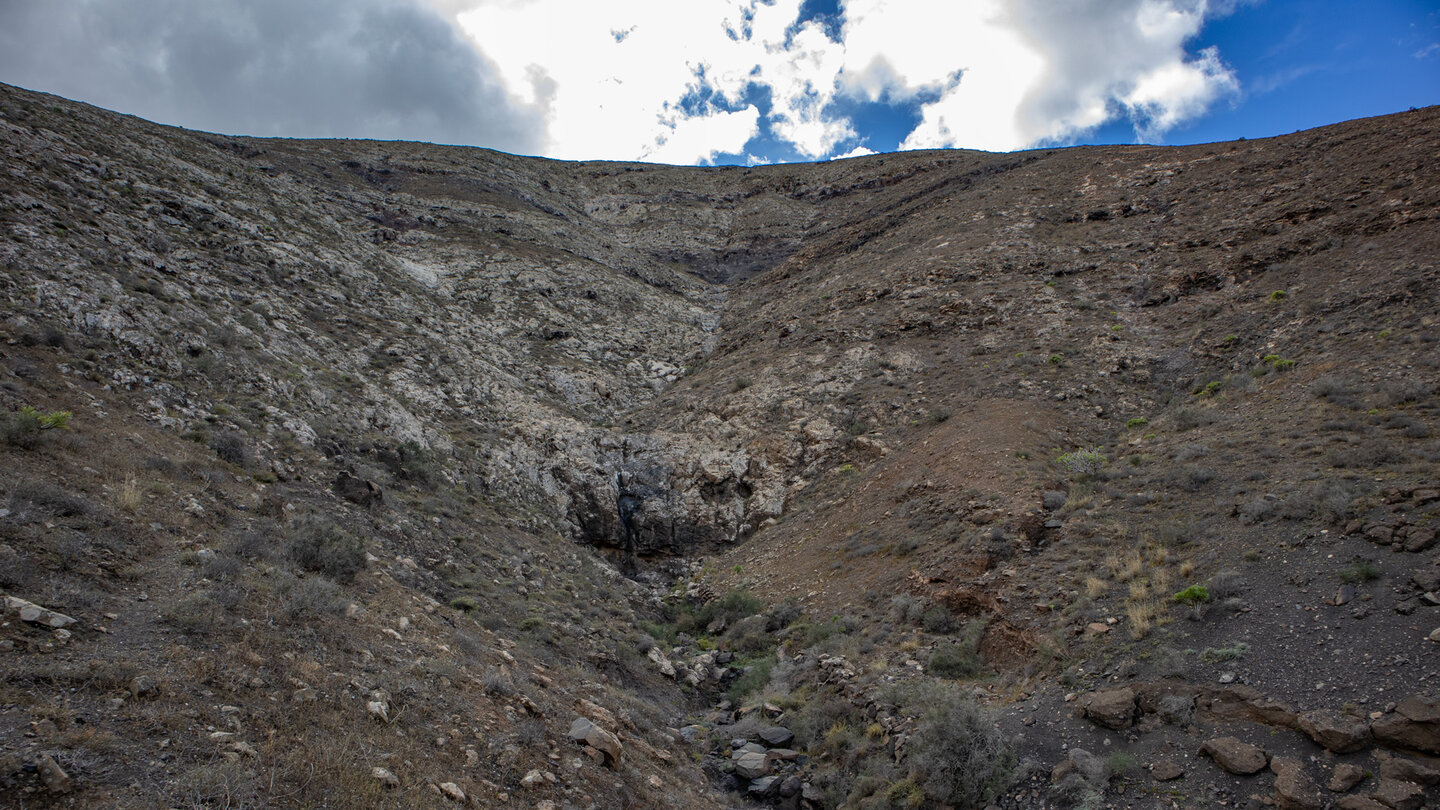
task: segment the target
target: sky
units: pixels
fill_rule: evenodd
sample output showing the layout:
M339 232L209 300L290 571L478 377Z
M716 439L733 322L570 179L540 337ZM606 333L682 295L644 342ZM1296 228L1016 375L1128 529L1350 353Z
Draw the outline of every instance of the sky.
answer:
M1341 121L1440 103L1440 3L1435 0L561 0L0 0L0 81L171 124L232 135L400 139L471 145L546 157L714 165L813 161L908 149L961 148L997 151L1089 143L1191 143L1270 136Z

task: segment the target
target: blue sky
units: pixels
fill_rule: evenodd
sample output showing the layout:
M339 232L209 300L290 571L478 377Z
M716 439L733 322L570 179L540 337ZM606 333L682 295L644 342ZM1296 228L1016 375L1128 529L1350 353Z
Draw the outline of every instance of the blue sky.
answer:
M822 159L914 148L954 147L1000 150L1085 143L1187 143L1261 137L1440 102L1440 5L1433 0L944 0L304 0L0 0L0 80L167 123L230 134L300 137L359 137L459 143L568 159L616 159L688 164L749 164Z

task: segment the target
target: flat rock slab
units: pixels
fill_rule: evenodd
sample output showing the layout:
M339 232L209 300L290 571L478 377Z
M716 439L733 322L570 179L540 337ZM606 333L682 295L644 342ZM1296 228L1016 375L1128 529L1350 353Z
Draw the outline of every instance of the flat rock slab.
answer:
M788 729L778 726L774 726L760 729L758 735L769 747L783 747L789 744L794 738L794 734Z
M1323 810L1326 802L1324 797L1306 772L1304 765L1300 760L1277 757L1270 762L1270 767L1277 775L1275 785L1277 806L1284 810Z
M1377 785L1373 797L1383 804L1395 810L1419 810L1424 801L1423 789L1418 785L1411 782L1382 778Z
M1257 773L1266 767L1268 758L1264 750L1233 737L1220 737L1208 741L1201 746L1198 753L1208 756L1227 772L1238 775L1248 775Z
M1317 743L1331 752L1339 754L1359 751L1372 745L1372 737L1368 721L1336 712L1320 710L1308 712L1298 715L1297 724L1301 730Z

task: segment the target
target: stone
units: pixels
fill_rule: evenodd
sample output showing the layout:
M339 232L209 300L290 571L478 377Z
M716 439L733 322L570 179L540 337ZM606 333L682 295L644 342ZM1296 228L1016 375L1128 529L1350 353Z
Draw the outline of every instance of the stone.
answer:
M765 797L778 792L780 777L771 775L762 777L752 780L746 791L752 796L761 797Z
M1096 785L1103 785L1107 779L1107 772L1105 762L1095 755L1083 749L1073 747L1068 750L1066 758L1060 762L1053 768L1050 776L1052 783L1059 783L1072 774L1078 773L1084 780Z
M1440 769L1433 768L1408 758L1395 756L1382 758L1379 772L1380 778L1411 782L1423 786L1432 786L1440 784Z
M1440 698L1412 696L1397 703L1394 711L1382 718L1371 722L1371 732L1377 741L1393 747L1406 748L1432 754L1440 754Z
M381 722L389 723L388 710L388 706L386 702L382 700L372 700L367 703L367 712Z
M658 646L651 647L647 654L648 659L653 663L661 674L672 679L676 678L677 672L675 666L668 660Z
M585 717L578 717L572 723L567 735L570 740L582 743L604 755L604 764L616 768L621 760L622 747L618 738L613 734L601 728Z
M742 751L733 756L733 760L736 775L742 778L751 780L760 778L769 774L771 770L771 759L764 753L759 753L751 751Z
M543 772L537 769L532 769L525 774L521 781L522 786L529 788L535 788L543 785L546 781Z
M331 486L336 494L348 501L367 508L383 504L383 489L376 483L358 478L346 471L341 471Z
M390 789L398 788L399 781L395 774L387 768L377 766L372 768L371 773L372 778L380 782L383 787Z
M1332 711L1317 710L1298 714L1296 721L1298 728L1318 744L1330 751L1339 754L1355 752L1367 747L1373 742L1368 722L1362 719Z
M438 785L439 790L444 797L453 801L461 803L465 803L467 799L465 792L455 782L445 782Z
M794 738L794 734L789 730L783 727L776 726L761 728L757 735L768 747L783 747L789 744Z
M1427 551L1437 544L1437 534L1434 529L1426 527L1414 527L1408 534L1404 543L1404 548L1406 552L1417 553Z
M1351 790L1365 778L1366 771L1359 766L1351 763L1337 763L1327 784L1327 788L1333 792L1342 793Z
M1418 810L1424 802L1423 788L1412 782L1382 778L1377 784L1373 794L1374 798L1393 810Z
M76 623L74 618L57 612L20 598L11 596L5 596L5 606L7 611L18 613L21 620L57 629L63 628Z
M1270 766L1277 776L1275 784L1277 806L1284 810L1322 810L1326 802L1318 788L1305 771L1304 764L1299 760L1282 757L1277 757L1271 760Z
M1172 781L1180 778L1184 776L1185 772L1183 768L1172 760L1159 760L1151 765L1150 770L1151 775L1154 780L1159 782Z
M1199 750L1200 754L1209 757L1227 772L1238 775L1248 775L1256 773L1265 768L1268 760L1266 753L1262 749L1233 737L1226 736L1212 739L1204 743Z
M1133 725L1136 708L1134 691L1127 687L1118 689L1096 692L1091 695L1084 707L1084 715L1098 725L1115 730L1123 730Z
M73 780L55 761L49 754L42 754L36 762L36 767L42 782L48 791L59 794L68 794L74 790Z
M704 727L697 725L688 725L679 729L681 739L688 744L694 744L704 736L707 730Z
M157 686L154 680L150 676L142 674L137 676L130 681L128 685L128 690L133 698L137 698L152 697L157 691Z

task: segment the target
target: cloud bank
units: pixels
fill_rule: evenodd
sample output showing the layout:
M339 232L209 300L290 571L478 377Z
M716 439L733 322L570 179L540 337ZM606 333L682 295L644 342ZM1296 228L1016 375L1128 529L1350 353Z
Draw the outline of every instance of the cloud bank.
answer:
M909 0L845 0L838 5L840 21L806 17L803 0L621 0L578 7L567 0L478 0L455 18L496 65L508 89L547 110L547 152L562 157L606 157L701 163L722 154L741 154L761 136L812 159L894 144L867 144L846 110L858 104L885 104L919 119L899 148L958 147L1003 150L1070 141L1118 118L1130 121L1138 140L1153 141L1239 89L1234 75L1215 50L1186 51L1208 17L1230 11L1202 0L960 0L942 4Z
M633 159L673 163L828 158L901 148L961 147L1001 151L1070 141L1122 120L1140 141L1156 141L1239 91L1235 75L1216 50L1190 48L1207 20L1229 12L1238 0L957 0L830 0L798 0L304 0L0 0L0 79L184 126L241 134L391 138L473 144L569 159ZM900 131L877 135L880 118Z
M508 151L537 152L545 142L540 113L511 97L494 68L445 15L419 0L0 0L0 80L81 100L158 121L223 133L299 137L357 137L487 145Z

